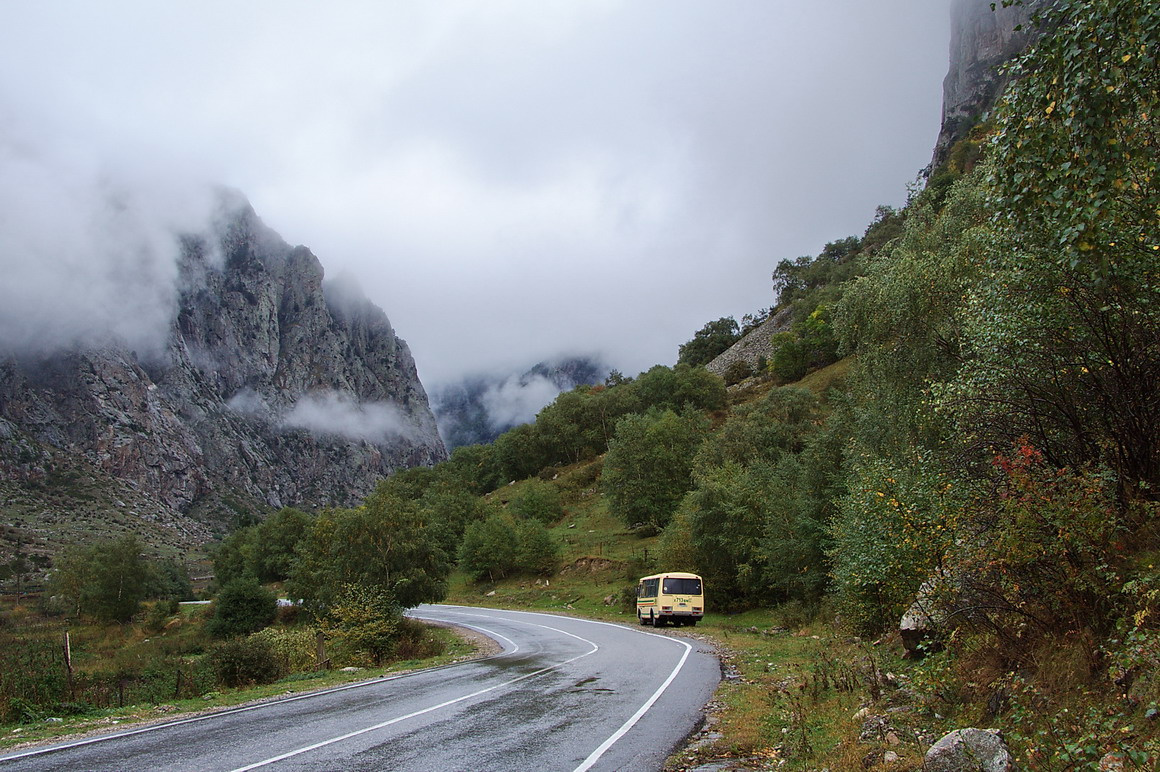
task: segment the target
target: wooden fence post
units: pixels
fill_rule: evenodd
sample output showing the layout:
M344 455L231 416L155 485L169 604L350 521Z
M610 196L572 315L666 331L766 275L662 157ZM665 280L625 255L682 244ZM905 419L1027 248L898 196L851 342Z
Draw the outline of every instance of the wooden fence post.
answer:
M326 658L325 645L325 637L323 631L316 631L316 661L318 670L328 669L329 663Z
M71 649L70 632L66 629L63 636L64 659L66 670L70 702L75 702L75 688L73 670L71 662Z

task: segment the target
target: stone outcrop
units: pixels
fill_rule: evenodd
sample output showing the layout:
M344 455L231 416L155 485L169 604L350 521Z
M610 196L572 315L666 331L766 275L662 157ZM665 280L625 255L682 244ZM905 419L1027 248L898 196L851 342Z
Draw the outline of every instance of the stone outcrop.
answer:
M749 332L706 365L706 369L722 378L735 363L742 362L755 371L759 371L762 360L770 357L772 353L772 339L775 334L788 331L792 320L792 310L787 306L776 313L763 323Z
M944 80L941 130L934 149L933 166L937 167L946 160L950 149L961 140L994 104L1007 83L1000 69L1001 65L1021 53L1037 34L1037 29L1030 22L1032 15L1046 5L1046 0L1031 0L1005 8L997 1L992 12L990 0L954 0L952 7L950 61L948 73Z
M320 261L305 247L292 247L263 224L245 201L236 201L215 232L183 239L176 311L164 351L143 356L114 344L0 361L0 414L4 429L0 456L28 455L29 443L79 456L98 471L129 483L170 510L224 525L243 510L288 506L313 507L354 504L372 490L377 480L399 468L436 463L447 456L407 344L396 336L385 314L352 288L326 282Z
M1004 741L996 730L968 728L953 731L938 740L927 752L923 768L924 772L1008 772L1014 768L1012 759Z

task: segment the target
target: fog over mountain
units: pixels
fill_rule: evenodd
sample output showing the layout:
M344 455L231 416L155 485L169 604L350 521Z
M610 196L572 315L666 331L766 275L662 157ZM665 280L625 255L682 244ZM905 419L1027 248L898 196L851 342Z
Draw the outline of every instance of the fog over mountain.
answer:
M561 392L583 385L602 384L612 370L597 358L589 356L573 356L539 363L523 371L512 373L480 373L472 374L454 383L440 385L431 394L432 408L438 423L440 434L449 450L460 446L490 442L510 428L533 421L540 410L552 402Z
M143 4L114 0L97 4L7 3L0 5L0 331L9 350L117 335L143 354L164 334L176 277L172 237L212 222L215 185L242 190L273 229L325 257L329 277L350 276L406 337L428 384L453 383L467 373L521 368L567 351L596 351L626 375L675 359L677 346L708 320L770 305L769 272L780 258L816 253L825 242L862 231L878 204L901 204L936 135L949 38L948 0L845 1L736 0L710 4L689 0L544 3L537 0L313 3L268 1Z
M100 158L65 138L56 146L19 122L0 124L0 261L5 279L0 284L0 353L44 352L75 344L101 344L115 339L143 352L155 352L163 345L176 307L180 233L202 232L210 228L219 202L211 185L193 183L189 178L157 176L129 159Z
M112 490L126 486L137 493L132 518L147 520L155 512L194 542L206 539L204 527L229 528L240 511L253 515L286 506L314 507L355 505L393 470L441 462L447 456L407 344L396 335L385 313L348 284L326 281L324 266L307 247L289 245L262 221L242 196L227 191L218 194L210 227L199 232L159 234L153 243L140 230L125 229L129 261L78 264L81 282L63 285L79 304L85 300L84 280L103 292L120 282L124 309L119 309L115 293L105 297L106 307L72 309L46 299L44 310L14 295L24 310L61 323L23 338L7 330L0 362L0 477L8 507L23 500L38 521L62 511L103 521L126 505ZM87 493L84 513L42 492L74 494L74 480L103 491L104 509ZM95 223L115 222L123 209L96 212ZM78 257L86 257L86 240L77 238Z

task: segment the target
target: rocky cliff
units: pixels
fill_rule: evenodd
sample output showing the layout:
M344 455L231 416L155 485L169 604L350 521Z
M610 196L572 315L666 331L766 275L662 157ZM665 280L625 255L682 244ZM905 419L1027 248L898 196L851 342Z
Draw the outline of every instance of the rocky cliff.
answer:
M179 260L176 306L166 345L160 352L138 354L116 344L10 357L0 363L0 481L43 486L67 466L72 476L127 485L144 499L134 506L156 518L196 519L221 531L240 517L284 506L314 507L357 504L382 477L399 468L436 463L447 456L407 344L396 336L385 314L352 287L326 281L319 261L306 247L291 247L262 223L247 203L236 199L211 233L184 237ZM208 529L189 526L190 539L204 538Z
M1036 26L1030 22L1033 14L1047 5L1047 0L1025 0L1021 4L1004 7L1002 3L985 0L954 0L951 10L951 41L948 73L944 80L941 129L934 149L933 166L937 167L944 162L955 143L964 138L994 104L1006 84L1000 65L1021 53L1037 34Z

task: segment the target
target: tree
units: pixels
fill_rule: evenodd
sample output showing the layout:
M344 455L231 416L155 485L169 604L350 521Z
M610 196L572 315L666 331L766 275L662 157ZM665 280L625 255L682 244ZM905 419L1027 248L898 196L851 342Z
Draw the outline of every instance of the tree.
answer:
M806 313L828 299L828 295L840 291L840 285L855 274L857 270L856 259L862 246L859 238L851 236L825 245L818 257L802 256L794 260L785 259L779 262L772 275L773 288L778 308L794 307L796 316L798 309L804 308Z
M558 489L553 483L537 479L532 479L523 483L508 505L510 510L520 519L534 519L548 526L563 517L563 510Z
M806 440L817 428L821 415L818 399L807 389L796 387L783 387L772 390L759 401L735 409L729 419L701 445L697 455L696 468L703 469L713 466L721 466L731 461L742 465L761 460L775 462L785 453L798 453L805 447Z
M254 555L257 535L256 526L248 526L233 531L211 550L215 581L219 587L235 579L247 576L257 578L257 569Z
M557 565L559 549L542 521L529 519L517 522L514 527L517 544L515 563L518 570L524 573L547 575L553 573Z
M466 531L460 551L460 567L474 582L486 578L493 581L518 573L539 574L549 573L555 568L558 555L558 548L544 524L537 519L514 520L508 515L497 513L484 520L472 523Z
M88 546L67 551L58 563L50 584L50 591L68 602L74 613L84 613L106 622L127 622L135 615L147 593L151 567L143 556L141 545L135 536L126 536L118 539L102 541Z
M149 562L146 593L145 597L160 599L178 601L193 599L193 590L187 567L177 559Z
M490 445L470 445L455 448L452 452L450 459L439 466L447 469L448 473L463 484L467 490L477 496L481 496L500 487L503 483L494 448Z
M504 578L517 568L518 539L513 522L510 517L497 513L483 521L470 524L466 530L459 553L460 567L474 581L479 581L486 577L493 581Z
M149 574L148 564L142 553L142 546L135 536L127 536L115 540L96 544L89 550L90 570L90 582L84 594L84 604L88 612L104 621L127 622L136 614L146 594Z
M223 587L214 600L213 615L207 623L207 630L213 637L226 638L248 635L264 628L273 622L277 614L277 600L273 593L267 590L251 577L241 577L232 580Z
M953 413L981 456L990 447L1008 447L1026 436L1054 467L1105 464L1116 472L1122 497L1157 497L1160 485L1160 282L1155 281L1160 252L1160 164L1157 153L1160 103L1160 6L1128 0L1059 0L1043 13L1044 37L1011 67L1015 82L997 112L997 134L989 167L998 241L986 254L985 279L974 293L967 320L968 363L954 384L940 393L942 407Z
M439 524L426 519L417 502L405 500L392 493L388 486L381 484L359 508L324 511L315 521L307 538L301 542L298 559L287 585L287 591L304 600L306 607L317 616L324 615L349 583L380 587L405 608L440 600L444 597L451 564L445 548L445 533Z
M641 526L652 532L660 532L669 521L677 505L692 486L691 472L693 456L707 429L707 421L699 414L690 412L679 415L671 410L653 409L644 414L629 415L619 421L603 467L602 486L611 506L628 526Z
M425 523L442 551L449 556L456 556L466 528L471 523L484 519L491 514L493 507L486 499L472 494L452 482L441 482L430 487L415 501L418 515Z
M305 537L314 521L312 516L298 509L288 507L280 510L255 527L248 557L252 564L252 572L261 583L284 581L291 575L298 545Z
M740 337L740 329L734 317L724 317L715 321L709 322L694 334L693 339L679 346L678 363L694 366L707 364L734 344Z
M894 623L953 543L955 506L961 504L977 459L964 450L964 437L934 405L930 392L955 378L963 364L967 338L968 298L981 279L981 260L996 244L983 169L961 177L948 191L925 191L911 204L901 237L867 262L866 273L846 290L834 313L843 351L856 355L849 408L842 412L853 440L845 456L844 489L830 495L832 511L825 518L827 549L836 603L853 626L872 633Z
M524 424L509 430L496 439L493 445L496 463L502 478L507 481L521 480L532 476L553 462L541 432L535 424Z
M658 364L640 375L633 385L638 403L637 411L651 408L668 409L679 411L689 407L700 410L719 410L725 406L727 394L724 381L702 367L693 367L686 364L678 364L674 369Z
M827 504L835 492L831 483L841 470L841 442L835 442L836 433L818 431L821 415L817 398L807 390L788 387L773 390L761 401L735 410L719 431L703 443L695 458L693 472L695 486L678 509L687 535L665 533L668 549L677 549L685 537L699 571L736 607L792 599L815 602L826 585L825 528L830 512Z

